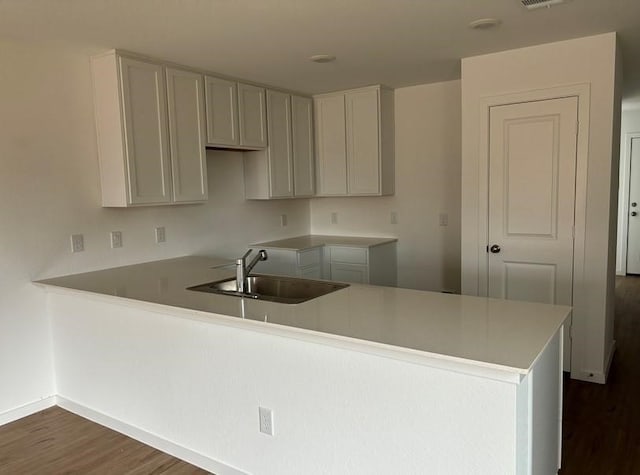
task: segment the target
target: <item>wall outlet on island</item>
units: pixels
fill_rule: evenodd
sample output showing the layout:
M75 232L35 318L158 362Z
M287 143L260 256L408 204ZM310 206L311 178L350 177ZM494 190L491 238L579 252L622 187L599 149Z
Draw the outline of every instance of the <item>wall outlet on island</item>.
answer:
M260 432L273 436L274 435L273 426L273 414L271 410L263 407L259 407L259 418Z

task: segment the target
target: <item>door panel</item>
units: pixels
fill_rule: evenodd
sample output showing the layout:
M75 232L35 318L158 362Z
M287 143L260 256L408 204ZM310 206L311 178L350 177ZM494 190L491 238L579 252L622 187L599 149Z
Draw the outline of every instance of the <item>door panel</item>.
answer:
M571 305L573 276L573 239L577 137L577 98L570 97L491 107L490 113L489 170L488 296L492 297L555 304ZM565 369L569 369L570 331L565 331Z
M267 98L269 157L270 197L288 197L293 196L292 153L290 95L275 91L267 90Z
M628 233L627 266L627 274L640 274L640 138L633 138L631 141L631 162L630 179Z
M204 115L203 98L203 80L200 74L171 68L167 68L166 73L167 78L169 131L174 201L179 202L202 201L206 200L208 195L207 182Z
M171 201L169 182L170 177L168 144L166 126L167 122L166 99L162 67L158 64L121 57L120 68L125 127L127 164L129 179L129 203L136 204L166 203Z

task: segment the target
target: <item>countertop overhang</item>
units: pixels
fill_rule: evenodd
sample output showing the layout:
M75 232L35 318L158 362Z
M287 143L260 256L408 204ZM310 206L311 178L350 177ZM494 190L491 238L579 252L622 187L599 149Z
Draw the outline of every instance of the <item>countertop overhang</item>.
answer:
M537 358L571 313L570 307L465 296L396 288L354 284L342 290L299 304L292 305L191 291L187 287L229 277L234 274L233 262L223 259L199 256L188 256L48 279L34 282L52 292L80 294L86 297L192 319L303 340L455 371L517 383L531 370Z

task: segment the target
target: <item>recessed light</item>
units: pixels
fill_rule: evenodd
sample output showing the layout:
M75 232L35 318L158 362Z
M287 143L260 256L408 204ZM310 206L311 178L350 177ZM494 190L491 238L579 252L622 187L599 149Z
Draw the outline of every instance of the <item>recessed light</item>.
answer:
M330 62L335 61L336 57L332 55L322 54L317 54L319 55L314 55L309 58L312 61L318 63L326 63Z
M498 19L492 18L483 18L470 22L468 26L473 29L484 30L494 28L498 26L502 22Z

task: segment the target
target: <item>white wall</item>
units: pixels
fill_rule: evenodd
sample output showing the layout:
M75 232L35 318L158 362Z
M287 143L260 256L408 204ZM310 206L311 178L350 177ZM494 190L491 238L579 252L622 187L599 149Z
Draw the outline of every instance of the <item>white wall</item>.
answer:
M338 348L205 321L195 321L84 296L50 294L59 395L79 405L137 429L134 433L150 433L187 449L218 462L202 465L222 475L230 472L215 467L221 463L252 474L448 474L510 474L531 472L516 470L516 466L526 466L532 439L538 457L559 447L553 436L536 439L548 433L535 428L559 421L553 414L553 384L558 382L557 364L540 373L537 366L520 385ZM273 410L274 437L259 433L258 406ZM547 391L541 400L552 400L539 414L539 399L532 408L528 390L533 383L533 391ZM558 362L558 339L554 339L540 358L544 362L548 356Z
M315 234L348 235L394 236L398 238L398 286L426 290L460 290L460 81L446 82L395 89L395 154L396 194L389 197L318 198L311 201L311 232ZM448 226L439 226L439 213L448 213ZM397 224L390 224L390 214L394 210L397 214ZM338 224L331 224L331 212L338 212Z
M574 295L572 376L590 380L604 381L613 348L612 342L614 258L610 241L615 239L615 227L612 227L612 185L615 189L617 178L615 148L618 135L614 133L616 118L616 33L607 34L463 59L462 66L462 278L462 293L478 294L478 277L479 243L483 238L477 233L480 225L478 211L481 198L479 181L480 103L485 97L587 83L590 89L590 125L588 137L586 196L586 209L576 211L585 215L584 238L584 255L578 257L584 264L583 274L573 276L579 290Z
M45 314L41 290L32 288L30 281L34 279L182 255L202 253L234 257L251 242L307 233L309 228L309 206L307 200L267 202L251 202L243 200L242 155L236 152L208 151L210 200L207 204L133 209L105 209L100 207L100 188L94 122L89 55L97 50L78 45L61 45L0 41L0 224L0 257L2 264L0 282L0 414L54 393L49 324ZM84 233L86 252L71 255L69 237L73 233ZM108 233L113 230L123 231L124 248L113 250L109 248ZM167 243L160 245L154 243L154 226L166 226ZM288 214L288 227L280 227L280 213Z
M629 134L636 134L640 136L640 101L636 102L628 102L624 101L621 117L621 137L620 158L619 181L617 243L616 273L621 276L626 274L628 212L630 160L630 150L628 146Z

